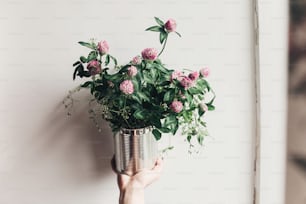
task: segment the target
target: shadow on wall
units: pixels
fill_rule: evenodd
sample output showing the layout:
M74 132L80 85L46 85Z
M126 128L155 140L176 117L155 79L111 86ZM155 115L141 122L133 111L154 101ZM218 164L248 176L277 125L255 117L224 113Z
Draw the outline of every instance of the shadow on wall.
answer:
M102 131L100 133L98 130L90 119L88 112L88 105L82 100L73 107L74 111L71 116L67 116L67 111L62 103L59 103L45 118L36 134L34 134L31 143L31 147L34 147L30 152L31 157L39 168L44 168L45 172L49 169L53 171L51 174L55 174L56 178L64 178L69 183L69 178L74 183L80 183L96 181L109 176L114 173L111 171L110 161L113 155L113 147L112 132L105 121L101 121L100 126ZM84 94L80 94L86 98Z

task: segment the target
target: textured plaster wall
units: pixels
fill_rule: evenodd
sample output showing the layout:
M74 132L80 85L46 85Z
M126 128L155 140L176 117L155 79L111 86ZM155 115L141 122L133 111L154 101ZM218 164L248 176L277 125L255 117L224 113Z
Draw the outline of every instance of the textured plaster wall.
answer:
M43 1L1 0L0 5L0 177L0 204L82 204L117 203L118 195L115 176L110 167L109 162L113 154L112 136L107 124L101 124L104 130L100 134L89 119L85 105L78 103L72 116L68 119L61 103L68 91L83 81L72 82L72 64L78 56L87 52L85 48L80 47L76 42L94 37L99 40L106 39L111 47L111 52L124 64L146 47L155 47L160 49L157 34L144 32L144 29L154 23L153 16L158 16L163 19L174 18L178 21L178 29L183 37L171 36L166 52L162 57L163 61L173 68L179 69L184 68L197 69L205 65L211 67L210 81L217 94L216 104L217 110L207 115L210 134L205 140L205 146L200 155L189 155L187 145L180 136L171 138L175 148L166 159L164 171L160 181L148 188L146 192L147 203L214 204L252 204L252 193L254 122L254 82L252 18L252 8L251 1L240 0L234 1L221 0L181 1L143 1L133 0L123 1L47 0ZM82 92L81 97L86 98L86 93Z

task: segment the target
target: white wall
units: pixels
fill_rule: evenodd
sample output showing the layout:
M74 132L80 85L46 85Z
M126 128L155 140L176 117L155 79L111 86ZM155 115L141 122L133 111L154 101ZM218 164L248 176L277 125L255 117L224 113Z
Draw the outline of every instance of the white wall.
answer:
M288 24L288 6L289 2L286 0L259 0L259 18L260 72L261 100L261 154L260 158L261 162L260 169L260 204L284 204L285 193L284 189L285 185L285 168L286 146L286 138L287 126L286 122L287 108L287 64Z
M147 189L147 204L168 203L206 203L227 203L248 204L252 203L252 184L254 124L254 91L251 2L243 0L231 1L224 0L206 1L139 1L135 0L123 1L116 0L108 1L63 0L45 1L32 0L28 1L17 0L0 2L0 95L0 204L54 204L80 204L117 203L118 195L115 177L110 168L109 161L113 154L111 134L106 126L101 136L87 117L86 109L79 104L76 111L71 118L67 118L60 102L68 91L82 81L72 82L72 64L80 54L88 52L75 43L81 40L85 41L92 37L108 40L113 55L117 56L122 64L146 47L159 46L156 34L142 31L153 23L153 16L158 16L164 19L171 17L177 19L182 38L174 36L169 40L169 46L162 58L170 66L178 69L187 67L195 70L206 64L211 67L210 81L217 94L216 104L217 110L207 115L211 137L206 138L205 147L200 155L188 155L187 146L179 136L172 139L177 148L171 152L166 160L164 174L159 182Z

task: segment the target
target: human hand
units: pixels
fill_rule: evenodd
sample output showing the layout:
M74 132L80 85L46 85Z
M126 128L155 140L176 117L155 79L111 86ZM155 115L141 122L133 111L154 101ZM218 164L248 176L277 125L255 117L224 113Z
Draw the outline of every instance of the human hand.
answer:
M151 169L145 169L140 171L133 175L121 174L116 172L115 163L114 157L111 162L113 170L113 171L117 173L118 177L117 176L119 190L121 191L125 189L128 185L139 188L145 188L155 181L159 179L163 168L163 160L159 158L160 159L157 159L153 168Z
M140 171L133 175L121 174L116 171L114 157L111 162L113 170L117 173L117 181L120 192L120 196L119 203L122 204L129 204L131 203L136 204L140 204L144 203L144 189L152 183L160 178L161 173L163 168L163 163L162 159L157 159L155 164L153 168L151 169L145 169Z

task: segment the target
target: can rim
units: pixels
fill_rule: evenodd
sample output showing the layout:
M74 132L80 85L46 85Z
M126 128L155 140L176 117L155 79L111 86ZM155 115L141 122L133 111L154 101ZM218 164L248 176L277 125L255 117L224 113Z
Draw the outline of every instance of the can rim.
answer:
M150 131L153 129L152 126L146 126L148 127L140 128L121 128L119 131L119 132L124 133L139 132L143 131L143 133L147 133L145 132Z

